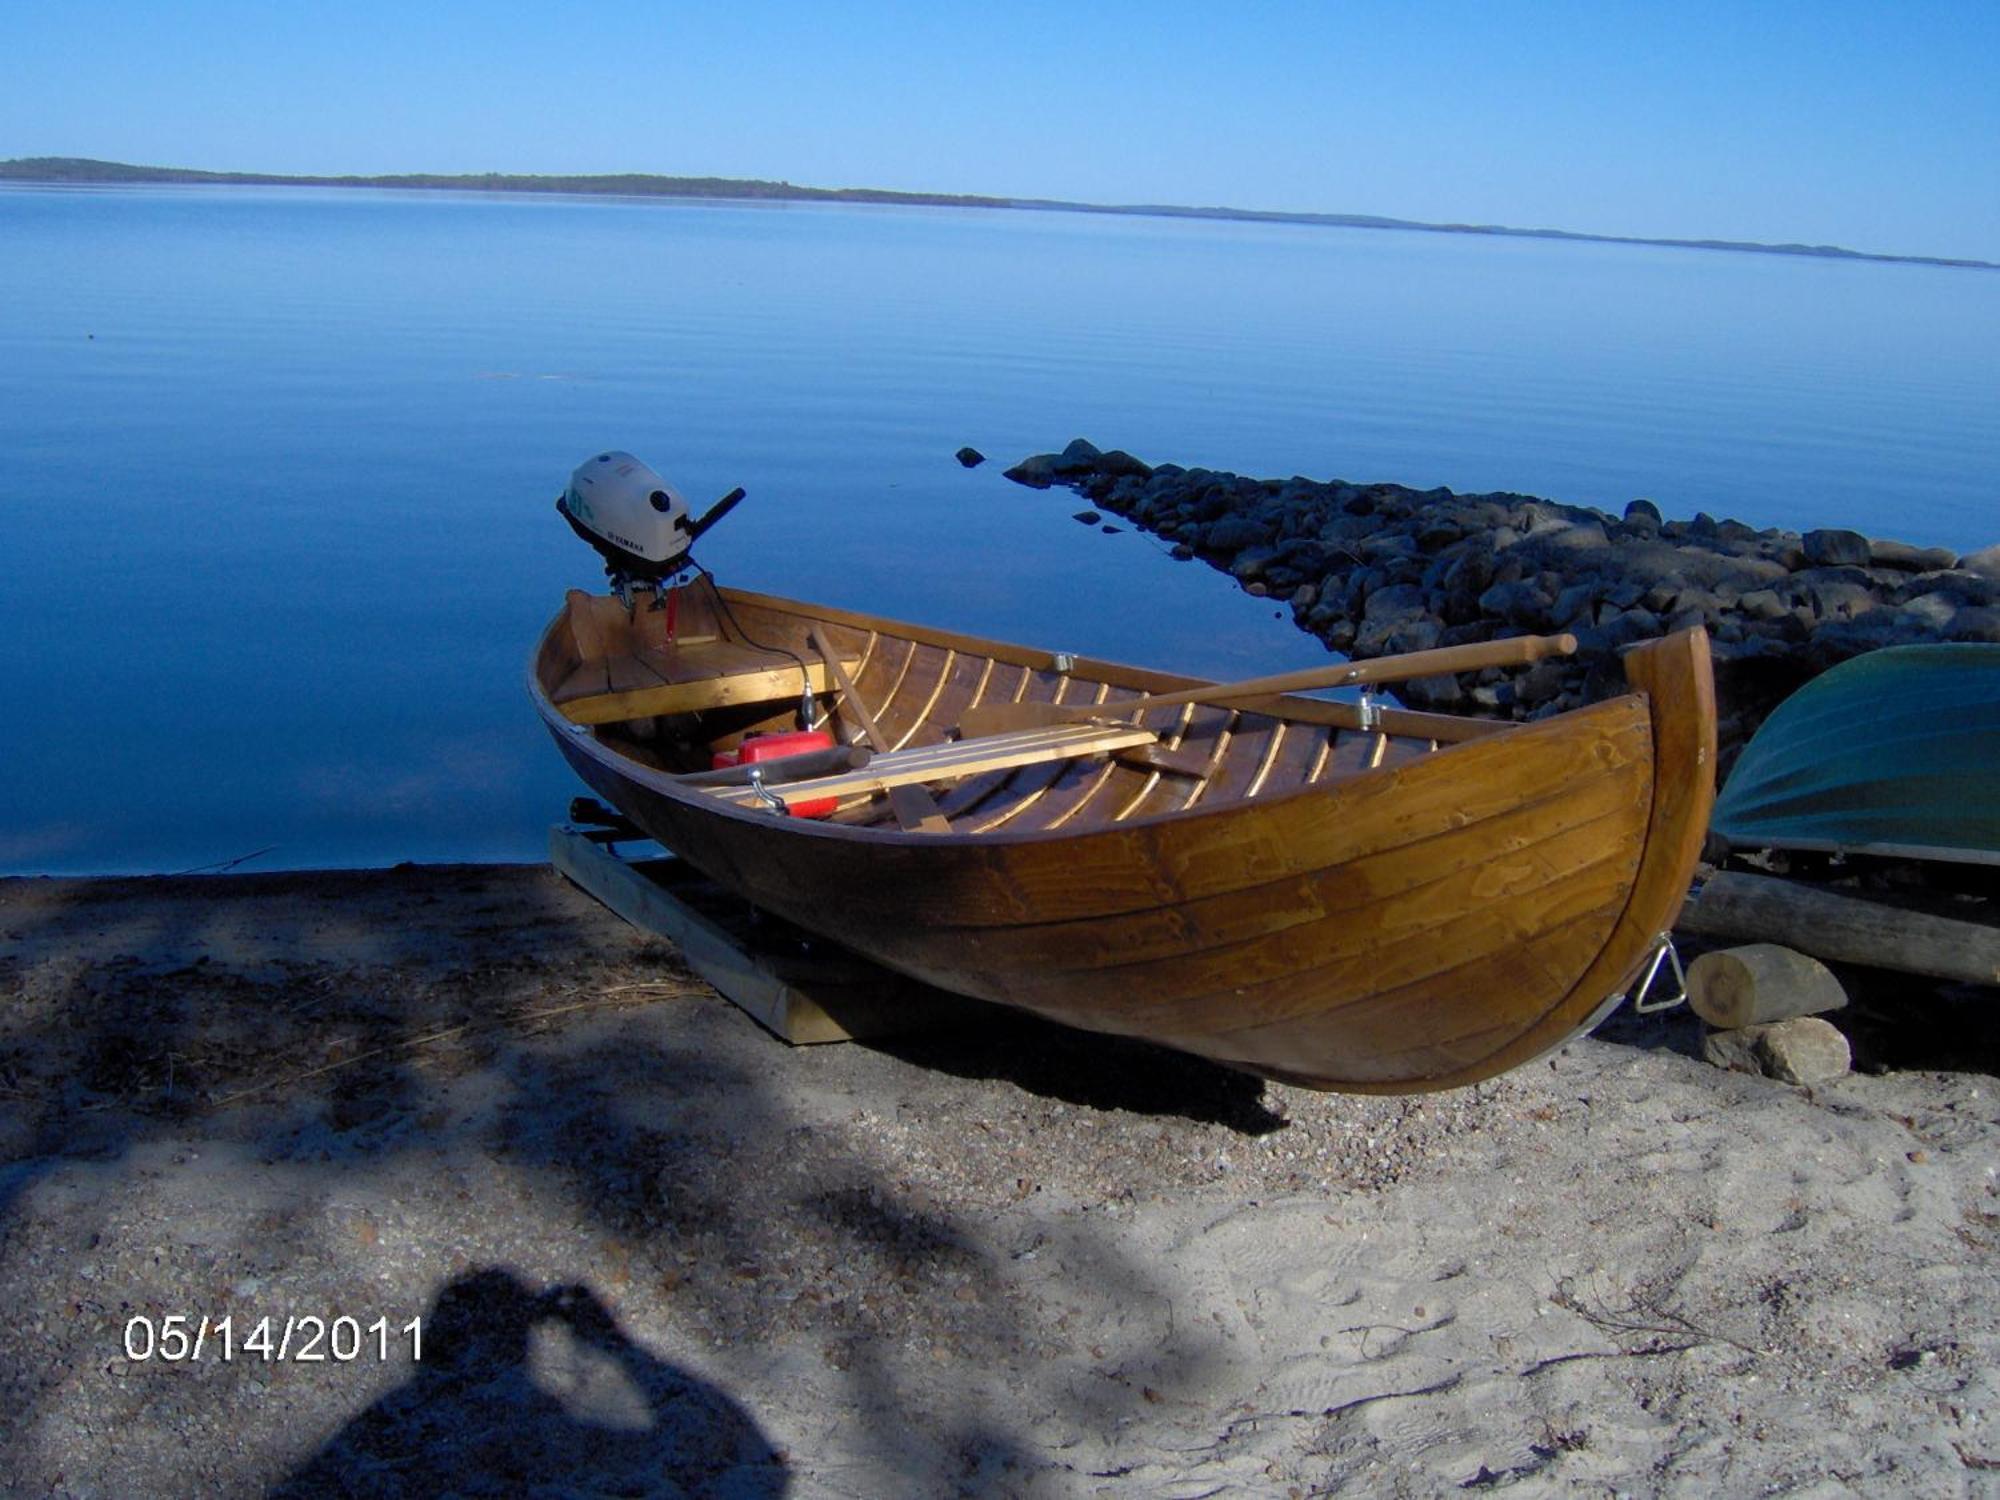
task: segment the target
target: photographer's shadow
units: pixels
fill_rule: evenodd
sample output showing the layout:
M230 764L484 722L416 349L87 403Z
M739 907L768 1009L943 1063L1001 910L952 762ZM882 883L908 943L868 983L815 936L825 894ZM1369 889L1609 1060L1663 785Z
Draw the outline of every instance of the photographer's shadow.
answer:
M349 1422L320 1452L272 1491L279 1496L604 1493L730 1497L739 1500L781 1496L789 1485L784 1461L748 1414L718 1388L650 1355L624 1335L605 1306L584 1286L564 1286L536 1293L504 1269L486 1269L462 1276L444 1288L423 1322L421 1356L410 1379Z

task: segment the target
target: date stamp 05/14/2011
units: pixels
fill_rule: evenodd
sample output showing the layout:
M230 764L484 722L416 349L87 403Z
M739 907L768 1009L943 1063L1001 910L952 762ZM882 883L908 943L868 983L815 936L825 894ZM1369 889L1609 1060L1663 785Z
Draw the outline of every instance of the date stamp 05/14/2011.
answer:
M208 1359L303 1363L352 1363L371 1358L384 1364L407 1348L412 1362L422 1362L422 1316L397 1325L384 1316L367 1323L351 1316L290 1315L240 1319L228 1316L170 1314L158 1317L137 1314L125 1322L122 1352L129 1361L193 1362Z

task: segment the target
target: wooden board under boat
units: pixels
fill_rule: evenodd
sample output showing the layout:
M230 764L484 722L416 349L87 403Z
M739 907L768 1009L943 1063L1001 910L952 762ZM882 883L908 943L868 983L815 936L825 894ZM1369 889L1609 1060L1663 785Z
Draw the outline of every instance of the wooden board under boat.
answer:
M964 709L980 702L1102 703L1194 686L1200 681L702 584L681 590L670 609L575 593L544 635L530 669L530 691L558 746L586 783L664 845L751 902L913 978L1083 1028L1139 1036L1287 1082L1361 1092L1408 1092L1470 1084L1532 1059L1570 1038L1626 989L1682 906L1713 802L1714 710L1706 635L1688 631L1628 653L1629 695L1522 726L1292 696L1145 711L1158 744L989 765L980 742L946 746ZM883 794L856 786L828 821L778 816L745 792L676 781L750 733L795 727L802 692L820 725L858 743L861 720L815 672L814 626L836 653L886 747L868 770L921 758L942 824L906 829ZM628 707L666 702L671 712L611 718Z

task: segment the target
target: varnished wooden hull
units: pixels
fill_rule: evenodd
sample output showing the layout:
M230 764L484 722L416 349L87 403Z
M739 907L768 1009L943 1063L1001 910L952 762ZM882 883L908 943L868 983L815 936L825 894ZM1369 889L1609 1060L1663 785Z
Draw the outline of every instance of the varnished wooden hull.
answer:
M939 793L952 833L906 833L883 821L817 823L729 805L668 775L693 766L688 725L672 717L638 727L648 739L573 724L558 704L592 643L575 607L551 627L531 672L531 691L561 750L588 785L665 845L754 903L915 978L1084 1028L1143 1037L1268 1076L1324 1089L1413 1092L1478 1082L1561 1044L1628 985L1684 899L1712 801L1714 718L1705 635L1693 631L1637 649L1627 660L1634 693L1532 725L1502 729L1391 711L1385 732L1357 727L1352 707L1299 698L1268 699L1240 709L1158 709L1142 720L1184 751L1212 748L1212 773L1200 782L1105 760L988 774ZM941 739L969 702L1004 698L1108 701L1188 685L1191 680L1041 652L734 592L727 596L757 641L800 649L811 621L859 659L857 689L887 731L913 745ZM638 642L634 654L670 672L672 650ZM725 725L731 736L752 725L748 707Z

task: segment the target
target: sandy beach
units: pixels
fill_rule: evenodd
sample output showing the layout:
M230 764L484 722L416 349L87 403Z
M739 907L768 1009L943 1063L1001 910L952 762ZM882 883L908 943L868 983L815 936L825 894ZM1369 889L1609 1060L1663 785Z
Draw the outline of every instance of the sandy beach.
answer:
M1391 1101L1270 1086L1156 1049L986 1014L892 1042L789 1049L545 867L408 867L372 873L0 883L0 1469L16 1494L355 1494L1022 1495L1607 1494L1968 1495L2000 1493L2000 1089L1963 1023L1980 997L1911 998L1908 1029L1887 994L1855 1025L1861 1072L1813 1092L1706 1066L1692 1017L1616 1018L1597 1036L1477 1089ZM1918 1029L1936 1045L1897 1056L1876 1043Z

